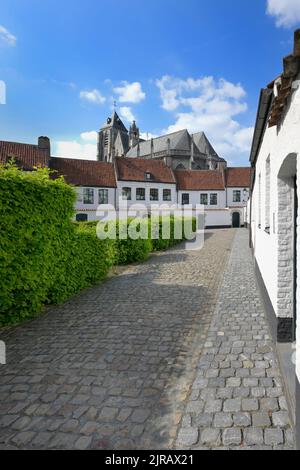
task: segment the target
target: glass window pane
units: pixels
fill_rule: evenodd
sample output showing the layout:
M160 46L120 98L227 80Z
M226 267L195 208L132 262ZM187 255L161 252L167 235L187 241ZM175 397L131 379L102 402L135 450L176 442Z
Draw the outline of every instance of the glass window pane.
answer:
M171 201L171 190L169 189L164 189L163 192L163 200L166 201Z
M99 205L104 204L108 204L108 189L99 189L99 193L98 200Z
M122 199L125 200L131 200L131 188L123 188L122 191Z
M200 197L200 204L204 205L208 205L208 194L201 194Z
M189 205L189 194L185 193L187 194L182 194L182 205Z
M159 199L159 193L158 189L150 189L150 201L158 201Z
M218 203L218 195L216 193L212 193L210 196L210 205L217 205Z
M76 221L79 222L84 222L88 221L88 215L86 214L77 214L76 217Z
M145 188L137 188L136 191L136 200L143 201L145 200Z
M86 204L94 204L94 189L90 188L84 188L83 191L83 203Z
M241 191L239 190L234 190L233 193L233 202L241 202Z

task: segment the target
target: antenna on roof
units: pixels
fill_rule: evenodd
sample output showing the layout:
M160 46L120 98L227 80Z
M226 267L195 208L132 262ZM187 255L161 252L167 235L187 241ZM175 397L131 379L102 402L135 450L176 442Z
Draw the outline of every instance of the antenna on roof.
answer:
M115 99L113 102L113 107L115 112L117 108L117 103Z

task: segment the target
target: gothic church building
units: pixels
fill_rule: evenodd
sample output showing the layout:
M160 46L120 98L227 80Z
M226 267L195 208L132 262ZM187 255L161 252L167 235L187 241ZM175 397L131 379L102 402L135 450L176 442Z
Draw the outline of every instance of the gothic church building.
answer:
M190 134L186 129L145 141L141 139L139 129L134 120L128 131L120 118L115 111L112 116L108 118L106 123L100 130L98 136L98 161L113 163L116 157L125 156L129 158L137 158L163 160L167 166L175 170L217 170L222 171L227 167L225 159L219 157L203 132Z

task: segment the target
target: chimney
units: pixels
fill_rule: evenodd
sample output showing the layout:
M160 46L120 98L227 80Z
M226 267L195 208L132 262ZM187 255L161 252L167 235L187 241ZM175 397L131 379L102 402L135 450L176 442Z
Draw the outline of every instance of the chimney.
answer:
M154 147L153 138L151 138L151 160L153 158L154 154Z
M300 57L300 29L299 29L295 31L294 36L294 56L299 57Z
M41 150L46 150L49 157L51 156L51 151L50 140L49 138L45 136L42 136L38 138L38 148Z

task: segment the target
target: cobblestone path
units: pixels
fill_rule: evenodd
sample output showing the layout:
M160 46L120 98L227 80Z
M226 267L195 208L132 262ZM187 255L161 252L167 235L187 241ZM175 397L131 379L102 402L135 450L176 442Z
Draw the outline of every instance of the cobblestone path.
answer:
M63 305L52 307L42 317L22 326L0 333L7 346L7 366L0 366L0 448L41 449L173 449L182 417L184 426L179 436L187 446L198 443L198 427L201 415L198 406L238 406L235 401L231 403L221 399L217 402L193 401L188 406L188 411L194 411L192 427L188 427L189 416L185 406L193 383L193 392L189 399L198 398L201 387L211 386L213 392L226 381L222 373L219 378L219 362L214 362L217 369L199 361L216 305L219 287L229 255L235 231L231 230L208 231L205 249L196 253L178 249L156 255L142 265L129 267L122 274L84 292ZM266 342L255 338L258 334L262 339L266 328L262 316L248 319L245 312L230 310L227 295L225 301L226 321L222 331L227 330L225 348L232 338L233 361L237 361L243 351L247 360L254 342L258 348ZM244 276L243 269L249 272L250 265L249 261L237 272L233 272L232 285L228 279L224 289L232 289L233 301L245 306L249 300L254 311L257 304L252 279L250 283L251 294L247 294L248 282L235 282L236 276ZM270 369L268 378L262 383L266 373L264 361L270 362L270 353L257 352L257 363L251 374L254 387L260 381L265 392L257 388L252 393L265 393L269 396L276 370ZM277 394L282 395L279 387L273 387L274 393L270 399L276 409L278 405ZM235 338L231 332L245 321L245 331L237 331ZM280 421L288 418L284 412L272 417ZM225 367L229 351L218 359ZM235 339L246 343L247 348L233 343ZM256 406L257 397L244 406ZM212 330L208 341L216 341L215 334ZM217 354L217 349L205 349L206 353ZM242 371L239 361L230 365ZM204 361L213 361L213 356L205 356ZM228 382L228 390L233 390L234 383ZM268 409L267 399L260 400ZM264 439L275 439L274 433ZM240 285L244 286L243 294L239 289ZM267 418L264 413L259 419ZM281 408L284 401L281 396Z
M186 406L175 446L181 449L224 449L271 450L294 449L293 435L276 357L256 284L251 254L248 245L247 231L237 230L229 263L225 272L213 321L197 367L197 373Z

